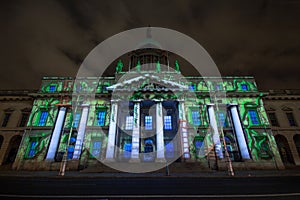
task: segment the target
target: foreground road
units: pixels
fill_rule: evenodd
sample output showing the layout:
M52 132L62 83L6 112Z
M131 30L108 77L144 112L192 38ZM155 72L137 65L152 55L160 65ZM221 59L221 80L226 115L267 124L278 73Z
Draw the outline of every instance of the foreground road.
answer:
M148 178L144 177L113 177L89 178L83 177L79 178L53 177L8 177L2 176L0 179L2 187L0 187L0 198L21 199L28 198L33 199L37 198L44 199L85 199L89 198L100 199L111 199L124 197L132 199L139 198L162 199L166 198L170 199L193 198L203 198L217 199L226 197L228 199L236 198L237 199L292 199L300 199L300 176L266 177L235 177L231 178L211 177L196 178L192 177L152 177Z

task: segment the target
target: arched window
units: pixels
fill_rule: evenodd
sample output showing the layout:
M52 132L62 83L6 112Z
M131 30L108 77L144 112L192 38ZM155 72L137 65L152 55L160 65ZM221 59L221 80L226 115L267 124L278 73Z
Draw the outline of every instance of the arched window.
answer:
M296 134L293 138L295 145L299 156L300 158L300 135L298 134Z
M281 158L284 164L294 164L294 162L291 152L290 147L289 147L287 139L282 135L275 135L275 138L278 148Z
M0 149L1 149L3 142L4 139L2 135L0 135Z
M5 163L13 163L16 157L18 150L19 146L21 142L22 137L18 135L14 136L13 136L10 141L9 144L8 148L6 152L5 159Z

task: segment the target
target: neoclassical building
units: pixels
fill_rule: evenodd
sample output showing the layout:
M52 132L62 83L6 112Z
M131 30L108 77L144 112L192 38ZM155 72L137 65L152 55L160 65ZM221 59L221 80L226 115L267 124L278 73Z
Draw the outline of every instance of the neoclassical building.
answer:
M31 91L10 91L0 91L0 165L3 168L10 169L14 161L26 127L27 123L31 110L33 102L33 98L28 95Z
M265 104L265 108L267 112L273 133L275 137L276 141L282 160L286 167L292 167L295 165L300 165L300 130L299 126L300 122L300 90L268 90L268 95L263 98Z
M108 169L102 163L108 162L125 163L155 163L174 162L178 166L192 165L194 170L211 169L227 170L229 162L234 169L280 169L284 168L275 140L264 105L263 99L268 100L268 93L260 92L253 77L221 77L182 76L178 60L170 61L164 52L159 50L155 51L144 50L130 53L128 67L123 67L123 61L119 59L114 76L92 77L80 77L76 79L71 77L44 77L39 91L28 94L33 101L32 108L13 167L18 170L61 170L62 161L67 160L67 170L73 170L93 168L100 170ZM168 66L164 69L161 65Z

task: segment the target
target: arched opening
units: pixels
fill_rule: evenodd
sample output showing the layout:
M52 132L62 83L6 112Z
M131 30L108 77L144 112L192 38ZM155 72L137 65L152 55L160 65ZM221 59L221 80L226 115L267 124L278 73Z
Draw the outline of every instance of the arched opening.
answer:
M298 134L296 134L293 138L295 144L298 154L299 158L300 156L300 135Z
M9 143L8 149L7 149L4 161L6 161L3 163L7 164L10 164L14 162L18 151L19 146L21 142L22 137L18 135L12 137Z
M288 146L288 142L287 140L284 136L280 135L276 135L275 138L279 151L282 161L285 165L294 164L294 162L289 145Z
M4 138L1 134L0 136L0 149L1 149L3 142Z

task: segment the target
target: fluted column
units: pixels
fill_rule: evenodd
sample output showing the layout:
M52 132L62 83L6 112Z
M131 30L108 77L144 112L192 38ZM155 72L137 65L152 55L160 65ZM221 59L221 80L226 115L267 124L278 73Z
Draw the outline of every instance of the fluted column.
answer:
M114 159L115 145L115 141L117 126L118 107L118 103L116 102L112 102L111 105L111 111L110 118L109 129L108 140L106 152L106 160L112 160Z
M231 117L233 122L234 128L236 135L238 143L242 158L245 159L250 159L250 156L247 144L244 133L240 119L237 108L237 105L230 105L230 109Z
M213 134L212 136L215 147L215 149L216 153L219 158L223 158L223 153L221 144L220 140L220 136L219 133L216 119L215 115L214 106L213 104L209 104L208 106L207 104L209 117L210 124L212 128L213 132Z
M64 107L60 107L57 118L56 120L54 129L52 135L48 151L46 156L46 160L50 161L54 160L58 146L61 132L62 130L63 125L66 112L66 108Z
M156 105L156 137L157 143L156 162L165 162L164 144L164 135L163 118L163 114L162 110L163 110L162 106L162 102L157 102Z
M130 162L138 162L140 161L139 157L139 153L140 135L140 102L135 102L134 105L133 125L132 138L132 146L131 157Z
M74 152L73 157L73 159L79 159L81 154L82 147L85 134L86 127L88 116L89 109L89 105L85 104L81 106L83 107L82 112L82 113L79 125L78 132L76 140Z

